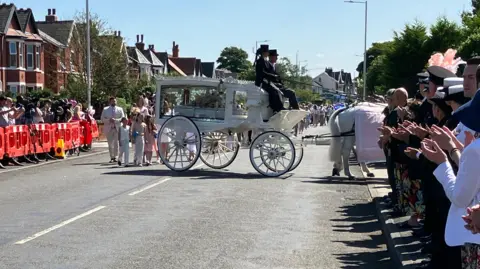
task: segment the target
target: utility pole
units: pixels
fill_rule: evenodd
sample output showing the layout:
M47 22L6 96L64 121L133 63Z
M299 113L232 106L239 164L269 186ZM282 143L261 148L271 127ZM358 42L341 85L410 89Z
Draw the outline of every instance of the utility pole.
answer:
M89 4L89 0L86 0L86 17L87 31L86 35L87 43L87 96L88 108L90 108L91 104L91 49L90 28L90 23Z

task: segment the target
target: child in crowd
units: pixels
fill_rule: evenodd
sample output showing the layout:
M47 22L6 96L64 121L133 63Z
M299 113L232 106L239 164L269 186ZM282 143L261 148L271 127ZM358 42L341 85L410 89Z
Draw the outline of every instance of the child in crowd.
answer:
M151 165L151 162L153 154L154 147L156 139L156 131L157 133L156 127L153 121L153 117L151 115L147 115L145 118L146 129L145 132L145 149L144 147L145 155L145 159L146 157L145 163L147 166Z
M135 120L132 125L132 135L135 146L134 165L138 166L142 166L142 161L144 153L144 142L145 144L144 137L145 133L146 125L143 121L144 118L142 114L138 114L137 116L136 114Z
M121 122L122 124L118 133L119 137L118 139L119 143L119 147L120 149L118 159L118 165L121 166L122 164L121 159L122 161L122 156L124 156L124 163L125 167L127 167L129 163L129 150L130 130L130 126L128 126L128 121L126 117L122 117Z

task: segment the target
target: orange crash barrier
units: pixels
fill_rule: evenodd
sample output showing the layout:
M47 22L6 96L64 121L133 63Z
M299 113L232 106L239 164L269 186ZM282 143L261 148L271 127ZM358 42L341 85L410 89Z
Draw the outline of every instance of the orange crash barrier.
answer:
M2 160L5 154L5 145L4 138L5 140L4 132L4 128L0 128L0 160Z
M68 123L57 123L51 125L52 127L53 136L55 143L56 144L59 139L63 139L65 147L65 150L68 150L73 149L71 131L69 128L70 127Z
M21 125L15 125L13 126L4 127L5 147L4 146L5 155L8 157L19 157L28 155L29 147L29 140L30 136L27 126Z
M54 146L55 145L53 139L52 132L50 124L31 124L30 127L30 153L49 153Z

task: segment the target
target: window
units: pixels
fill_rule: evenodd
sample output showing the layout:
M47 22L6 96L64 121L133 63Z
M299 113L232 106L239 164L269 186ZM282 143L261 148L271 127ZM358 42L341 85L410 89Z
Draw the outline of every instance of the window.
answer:
M16 42L10 42L9 45L9 66L12 67L17 67L17 47Z
M23 68L24 66L24 43L19 43L19 67Z
M34 46L32 45L27 45L27 68L32 69L34 68Z
M22 94L26 93L26 86L25 85L21 85L20 88L20 93Z
M71 50L70 55L70 69L73 73L75 71L74 64L73 59L74 61L75 54L73 50Z
M12 95L14 97L18 96L17 95L17 86L8 86L8 90Z
M28 88L27 86L27 92L31 92L34 91L34 87L29 86Z
M41 47L40 46L36 46L36 67L37 69L41 69L41 64L40 51Z

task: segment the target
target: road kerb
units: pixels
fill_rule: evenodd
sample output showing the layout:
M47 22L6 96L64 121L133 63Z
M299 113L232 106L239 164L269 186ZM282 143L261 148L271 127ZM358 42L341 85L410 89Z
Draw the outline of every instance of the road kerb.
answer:
M102 150L102 151L91 153L82 154L79 156L68 157L67 159L62 159L46 161L36 164L29 165L12 168L7 167L6 169L2 170L0 170L0 174L5 173L18 171L36 167L43 166L49 164L53 164L72 160L76 160L92 156L100 155L106 153L108 153L108 150Z

